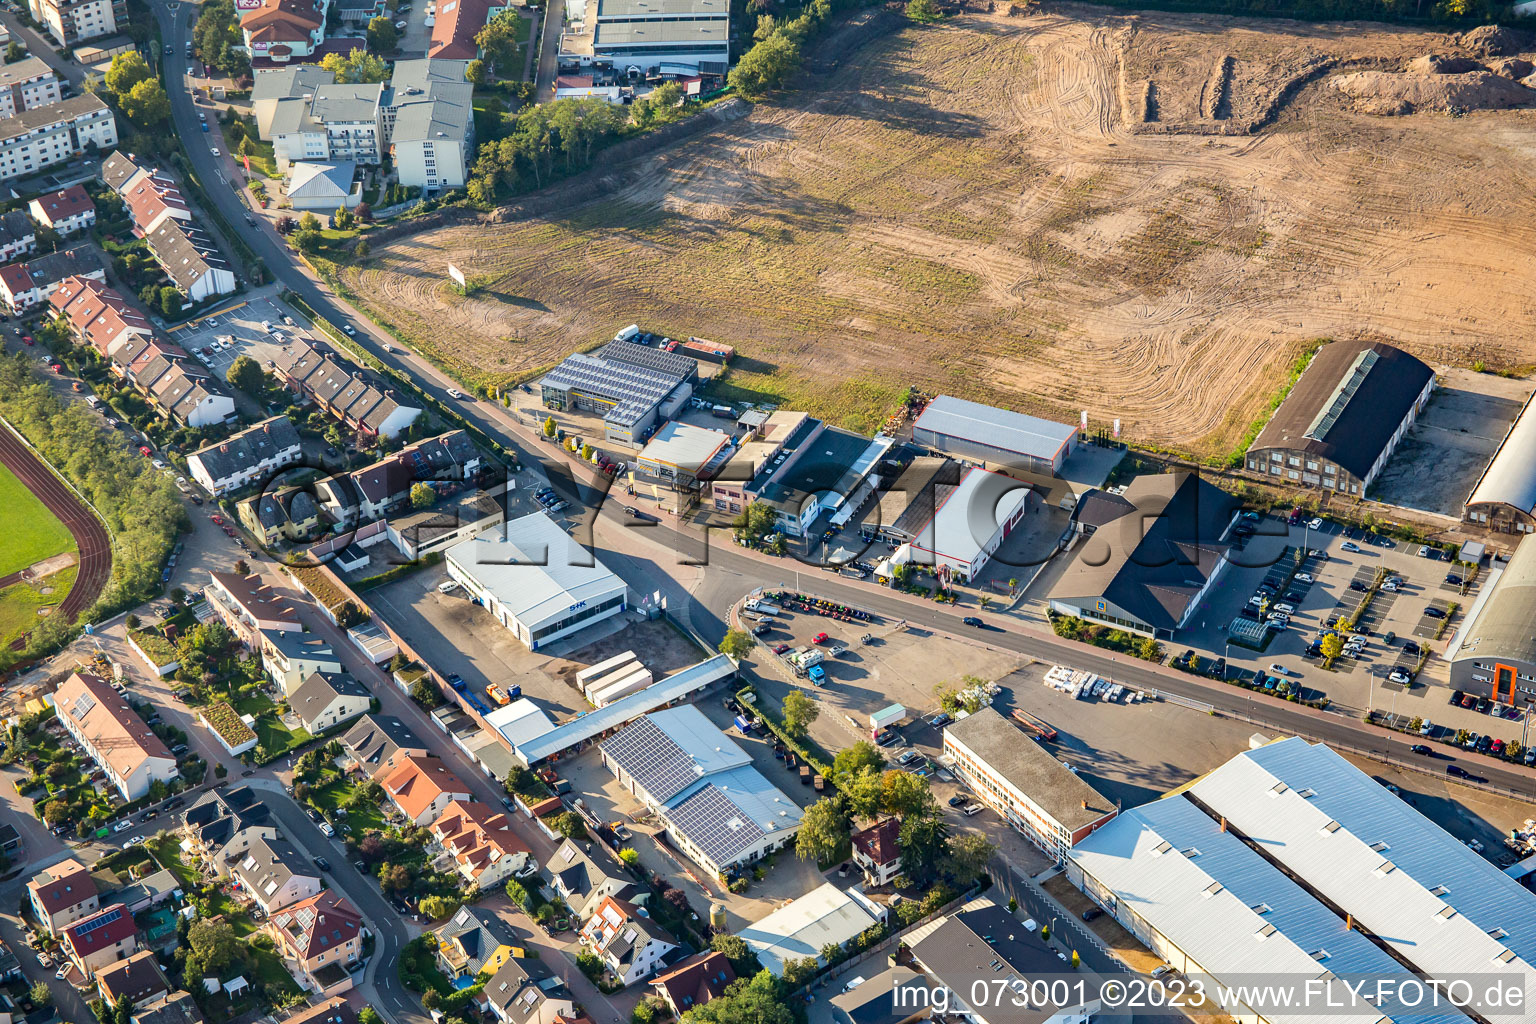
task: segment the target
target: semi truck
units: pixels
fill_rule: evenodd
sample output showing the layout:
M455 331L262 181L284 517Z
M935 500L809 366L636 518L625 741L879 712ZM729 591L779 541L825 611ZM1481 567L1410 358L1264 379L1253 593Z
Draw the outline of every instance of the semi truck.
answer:
M812 666L816 666L825 660L826 655L823 651L808 647L802 647L788 654L786 660L796 669L797 673L804 675Z

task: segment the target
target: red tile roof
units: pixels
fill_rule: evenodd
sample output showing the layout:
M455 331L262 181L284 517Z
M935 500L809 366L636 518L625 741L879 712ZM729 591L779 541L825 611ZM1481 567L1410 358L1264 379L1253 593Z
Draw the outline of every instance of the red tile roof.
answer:
M51 225L94 209L93 202L83 186L77 184L51 194L42 196L34 201L35 207L41 210L44 221Z
M855 850L864 854L877 864L884 865L896 862L901 858L898 843L901 826L900 820L896 818L888 818L853 835L852 843Z
M457 59L475 59L480 55L475 38L488 22L489 13L494 4L489 0L443 0L438 9L427 54L428 58Z
M414 821L438 798L445 793L467 793L471 792L441 760L435 757L410 755L396 758L383 775L384 788L404 813Z
M70 925L62 930L61 937L66 946L74 950L77 957L83 959L95 952L111 947L135 934L136 928L132 916L124 904L119 903L103 909L96 914Z
M454 801L430 827L431 833L463 868L467 868L472 876L478 878L484 869L504 857L530 853L530 848L513 832L507 814L478 801Z
M722 952L711 951L691 956L674 964L671 970L654 978L651 984L660 992L664 990L667 997L678 1013L683 1013L695 1006L719 997L736 976L728 960Z
M77 860L70 858L39 872L28 884L28 888L33 892L47 914L52 915L86 901L97 895L98 890L87 868Z

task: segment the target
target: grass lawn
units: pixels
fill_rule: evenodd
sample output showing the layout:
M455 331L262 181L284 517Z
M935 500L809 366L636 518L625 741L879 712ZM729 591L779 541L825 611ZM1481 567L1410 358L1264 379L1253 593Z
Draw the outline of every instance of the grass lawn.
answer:
M252 694L243 697L235 703L236 710L242 714L252 715L255 719L254 729L258 737L258 744L274 756L301 746L311 741L314 737L303 729L291 730L282 722L273 703L267 698L259 694Z
M42 594L32 585L22 582L0 590L0 646L7 646L15 639L35 626L39 619L38 608L59 605L69 593L76 578L78 566L72 566L47 578L43 585L53 588L50 594Z
M0 578L62 552L77 550L69 531L8 469L0 466L0 508L6 509L6 529L0 539Z
M264 178L280 178L276 165L273 144L269 142L263 142L253 136L250 140L253 148L249 156L252 171ZM228 126L221 125L220 129L227 152L238 161L243 159L237 151L237 143L231 136Z
M196 872L183 861L177 838L173 835L169 835L157 840L151 840L148 844L157 862L174 875L184 891L190 891L197 886L200 880Z
M311 798L318 808L332 814L342 807L342 802L356 787L354 783L344 779L338 779L311 791ZM352 827L357 838L370 829L382 832L385 828L385 821L378 805L377 806L347 807L345 821Z

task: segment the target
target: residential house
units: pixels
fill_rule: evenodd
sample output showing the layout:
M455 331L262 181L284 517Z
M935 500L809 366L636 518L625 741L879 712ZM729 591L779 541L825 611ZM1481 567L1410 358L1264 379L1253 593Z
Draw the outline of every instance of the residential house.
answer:
M367 713L371 709L372 695L366 686L349 674L320 672L310 674L289 697L290 706L308 732L317 735Z
M278 951L301 987L310 992L333 995L351 988L353 981L351 970L360 964L363 937L366 933L361 916L355 907L343 897L329 889L281 909L272 915L265 930L276 940Z
M259 4L246 4L241 8L240 21L244 49L251 58L264 57L278 62L308 56L325 40L325 23L330 0L260 0Z
M206 872L217 878L230 878L234 868L242 862L255 844L262 841L280 840L282 836L275 824L264 822L239 828L225 843L210 854L203 865Z
M598 956L615 979L626 986L651 975L662 965L663 958L679 945L675 938L636 906L608 895L595 913L588 918L580 933L580 943Z
M137 932L132 916L123 904L113 904L88 917L64 927L59 934L61 949L85 978L93 978L96 971L126 958L138 949Z
M470 789L437 757L397 754L386 771L381 774L382 785L392 802L414 825L425 826L439 818L453 801L467 801L473 798Z
M295 162L291 164L291 175L287 191L289 203L295 210L322 211L327 214L344 207L352 210L362 202L362 185L357 180L357 164L350 160L345 161L329 160L323 162L317 161Z
M473 800L452 802L430 826L432 837L454 861L455 869L468 881L479 885L482 891L487 891L530 863L531 851L512 829L508 815L501 810Z
M736 974L724 954L716 951L708 951L690 956L673 964L649 983L655 996L668 1006L674 1016L679 1018L689 1010L721 996L729 984L736 979Z
M571 994L544 960L513 958L508 959L486 984L483 993L494 1016L504 1024L574 1024L575 1007Z
M64 189L35 198L29 204L28 208L34 220L61 236L67 236L89 228L97 222L96 210L92 199L83 186L76 184ZM9 70L12 64L0 69L0 75Z
M262 630L299 632L302 628L297 613L287 599L276 592L257 575L241 576L232 572L210 571L211 585L204 591L211 605L220 618L248 646L254 649L260 645Z
M299 632L295 630L262 630L260 643L263 665L269 677L280 686L286 696L291 697L303 683L315 673L340 673L345 671L341 661L328 641L315 634Z
M852 835L853 861L863 871L866 883L871 886L882 886L891 882L901 873L901 857L898 842L902 822L897 818L887 818Z
M0 182L32 175L51 166L80 157L93 150L105 150L118 142L115 119L109 107L100 99L88 92L77 96L0 119Z
M135 1011L130 1018L131 1024L204 1024L204 1018L193 997L187 992L178 990L158 1000L149 1003Z
M514 928L490 909L465 906L460 909L436 933L438 941L437 958L440 967L450 979L473 978L483 970L495 973L510 959L523 956L525 943Z
M184 895L175 875L165 868L141 876L109 894L108 902L123 902L131 914L138 914Z
M70 49L83 40L111 35L127 27L128 21L126 0L29 0L29 8L32 18L43 26L61 48Z
M62 99L59 83L52 68L39 57L28 56L0 67L0 117L9 118L21 112L57 103Z
M222 424L235 416L234 400L217 385L203 368L187 359L185 352L177 347L150 342L141 350L142 339L135 339L119 348L114 364L133 386L151 399L162 416L194 428Z
M57 936L62 928L95 913L100 907L98 889L88 869L77 859L70 857L37 872L28 883L28 896L34 918L48 935Z
M188 455L189 473L194 480L215 496L221 496L266 479L282 468L298 463L302 457L301 440L295 427L286 416L274 416Z
M493 0L445 0L438 11L432 30L426 56L436 59L472 60L480 57L480 50L475 38L485 27L495 12L509 9L509 5L498 3Z
M52 315L66 324L76 339L95 348L103 357L111 357L133 339L146 344L153 338L153 330L147 318L138 310L127 303L120 293L91 277L71 276L60 282L48 299Z
M646 894L626 869L597 847L586 853L572 840L566 838L542 869L551 886L579 918L585 920L610 896L630 902L639 902Z
M353 724L339 741L360 772L368 776L373 776L384 770L398 753L404 756L426 756L429 750L400 718L393 716L372 714L365 716Z
M862 974L829 999L827 1008L832 1024L912 1024L933 1019L934 1004L950 994L944 990L935 991L924 976L904 966L898 965L871 976L866 980ZM1044 1020L1032 1014L1021 1014L1022 1019L1038 1024L1045 1024ZM1010 977L998 980L1004 983L1015 982L1022 986L1023 982ZM1001 989L1011 999L1015 989ZM1028 999L1026 995L1020 997L1021 1010Z
M309 490L298 487L292 487L274 492L262 492L241 500L236 506L237 519L269 548L286 541L300 542L313 539L320 529L320 509Z
M177 289L190 303L199 303L234 291L237 285L233 269L214 244L211 238L198 227L175 218L162 218L156 228L144 236L155 258Z
M333 996L320 1002L298 1011L286 1019L282 1024L358 1024L357 1015L344 997Z
M296 394L313 401L323 410L352 428L370 436L391 437L406 429L421 413L420 408L403 405L390 395L370 385L360 374L321 354L305 342L295 339L284 351L276 355L274 370Z
M0 298L10 313L19 315L47 301L65 279L77 276L101 282L105 282L105 268L94 248L86 247L49 253L25 263L15 263L0 268Z
M266 803L247 786L240 786L232 789L212 790L202 793L183 814L180 831L189 851L206 861L214 861L216 853L224 850L240 833L265 828L267 837L275 838L278 830L269 823L269 809ZM242 847L230 853L244 852ZM252 838L262 833L249 833Z
M95 980L100 997L109 1005L115 1005L120 998L127 997L135 1009L169 996L172 989L159 965L154 951L146 949L98 970Z
M102 162L101 177L105 184L120 195L146 177L151 176L151 171L140 164L132 157L119 151L114 151Z
M102 770L124 800L132 801L148 795L154 782L168 783L177 777L176 760L162 741L103 677L76 672L71 674L53 695L58 721Z
M130 183L120 192L138 234L147 238L167 222L175 221L190 225L193 220L190 207L173 181L156 171L130 177Z
M307 899L319 893L323 885L319 870L287 840L280 838L255 838L249 843L249 847L230 864L230 874L268 916L283 908Z
M36 251L36 228L25 212L18 210L12 210L0 215L0 263L8 263Z

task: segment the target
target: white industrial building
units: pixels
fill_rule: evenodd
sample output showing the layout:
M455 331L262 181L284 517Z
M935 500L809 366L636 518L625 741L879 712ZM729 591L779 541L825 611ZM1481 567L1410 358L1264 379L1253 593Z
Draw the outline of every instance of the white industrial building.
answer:
M561 68L609 68L628 73L631 78L708 73L725 75L730 59L729 0L589 0L561 36L559 58Z
M913 425L913 442L933 450L1005 470L1047 474L1058 473L1075 446L1077 427L948 396L939 396L927 405Z
M449 548L445 557L449 576L463 585L499 621L534 650L626 610L626 584L590 552L580 546L543 512L507 523Z
M844 946L863 932L875 926L884 915L884 909L870 901L856 886L845 891L828 882L740 930L738 934L757 957L762 966L778 977L782 977L786 962L812 957L821 960L821 951L829 945Z
M628 790L664 821L671 842L716 877L736 867L754 863L770 853L791 845L803 819L801 807L753 767L751 756L721 732L694 705L686 704L642 716L600 745L603 763Z
M1447 980L1486 974L1517 980L1524 990L1524 1007L1536 1006L1536 896L1328 747L1292 737L1242 753L1191 786L1189 794L1308 889L1376 936L1424 977ZM1471 1008L1495 1020L1510 1009L1477 1001Z
M971 582L978 577L997 550L1019 524L1029 510L1031 491L1029 487L1008 476L973 467L969 469L959 485L941 503L927 524L910 543L910 562L950 570Z
M1352 995L1343 979L1415 979L1411 972L1189 800L1175 795L1126 812L1069 852L1068 878L1176 971L1199 980L1233 1018L1243 1024L1309 1024L1326 1008L1328 1019L1365 1024L1412 1020L1419 1024L1467 1024L1469 1018L1451 1006L1437 1012L1428 1005L1414 1007L1398 999L1374 1003ZM1258 981L1241 997L1221 1000L1221 989ZM1261 815L1274 812L1264 796L1249 796L1250 805ZM1497 964L1464 967L1465 971L1494 973ZM1438 928L1446 921L1425 914L1425 928ZM1368 783L1390 800L1400 802L1374 782ZM1269 856L1283 855L1284 848L1265 847Z

